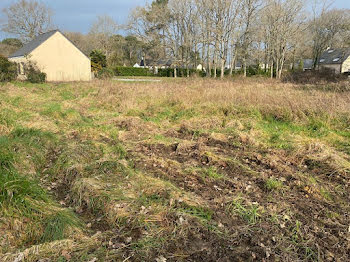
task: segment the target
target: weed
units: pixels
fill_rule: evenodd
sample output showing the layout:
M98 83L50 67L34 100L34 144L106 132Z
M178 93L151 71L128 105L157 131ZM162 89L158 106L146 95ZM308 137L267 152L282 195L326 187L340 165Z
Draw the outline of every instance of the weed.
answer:
M63 100L72 100L76 98L76 96L71 91L67 90L63 90L60 92L60 96L61 96Z
M265 187L270 191L276 190L280 190L283 186L283 182L280 181L275 179L276 178L269 178L265 183Z
M42 234L41 241L42 243L47 242L64 239L66 231L69 227L76 227L81 226L80 222L79 221L75 216L73 213L65 211L60 211L48 217L43 221L44 229L43 236Z
M210 221L212 218L213 212L207 208L202 207L198 207L194 206L184 205L184 207L178 210L199 218L206 221Z
M51 104L46 104L44 108L40 113L42 115L50 117L62 118L65 117L65 113L63 112L61 104L57 103L49 103Z
M212 167L210 167L204 170L204 174L205 176L216 180L218 179L222 179L224 176L221 174L217 172L216 168Z
M323 187L320 188L320 193L324 199L328 201L332 201L332 197L330 193Z
M301 227L302 225L300 221L298 220L296 220L295 225L292 229L292 240L295 244L296 243L303 241L303 239L301 231Z
M257 204L253 204L247 205L243 203L243 199L241 198L236 198L229 206L229 211L233 214L237 214L248 223L248 224L253 225L259 222L261 217L261 215L259 209L260 209L258 205Z

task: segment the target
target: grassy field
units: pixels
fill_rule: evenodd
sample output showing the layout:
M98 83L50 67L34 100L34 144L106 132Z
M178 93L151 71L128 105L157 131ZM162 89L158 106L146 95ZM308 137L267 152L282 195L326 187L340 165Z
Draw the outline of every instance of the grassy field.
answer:
M187 79L150 83L137 82L97 81L86 83L41 84L12 83L0 85L0 261L87 261L350 261L350 98L349 83L316 86L296 85L258 78L230 80Z

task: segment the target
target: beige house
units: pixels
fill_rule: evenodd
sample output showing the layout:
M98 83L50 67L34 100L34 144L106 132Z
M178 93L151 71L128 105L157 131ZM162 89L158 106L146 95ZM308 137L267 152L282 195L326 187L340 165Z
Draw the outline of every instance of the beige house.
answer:
M344 73L350 73L350 48L343 48L341 49L329 49L324 52L321 56L318 62L318 66L320 69L324 68L332 70L337 74Z
M47 81L59 82L64 81L91 81L91 60L63 34L59 30L55 30L40 35L17 51L9 57L9 60L18 64L19 72L19 78L25 78L25 72L26 64L31 63L47 75Z

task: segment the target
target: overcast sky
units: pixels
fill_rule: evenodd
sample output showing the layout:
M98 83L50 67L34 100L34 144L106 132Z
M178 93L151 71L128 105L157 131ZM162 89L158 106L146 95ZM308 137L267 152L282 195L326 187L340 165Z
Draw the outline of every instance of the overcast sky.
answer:
M130 10L135 7L140 5L144 5L152 0L42 0L46 3L54 10L54 22L55 26L63 31L73 31L87 33L93 20L99 15L107 14L114 18L119 24L126 22ZM350 0L335 0L335 7L340 8L350 8ZM0 0L0 10L15 2L15 0ZM9 36L0 31L0 39L7 37Z

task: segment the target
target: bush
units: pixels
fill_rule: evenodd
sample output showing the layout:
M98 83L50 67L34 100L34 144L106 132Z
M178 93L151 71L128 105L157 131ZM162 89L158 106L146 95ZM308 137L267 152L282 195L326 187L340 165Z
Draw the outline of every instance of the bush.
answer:
M247 76L270 76L271 72L270 70L265 70L259 67L259 65L254 65L252 66L247 66ZM244 74L244 70L242 65L242 69L241 69L234 74Z
M97 73L107 66L107 61L106 56L101 52L103 51L98 50L94 50L90 53L91 63L92 71L96 73Z
M156 74L156 76L163 77L174 77L174 68L167 68L163 69L158 69L158 74ZM183 68L177 68L177 77L187 77L187 69ZM199 71L195 69L189 69L189 72L190 76L198 75L201 76L201 71Z
M30 64L27 69L27 80L31 83L44 83L46 80L46 74L42 72L33 65Z
M290 73L284 75L283 80L285 82L290 82L298 84L314 84L323 82L326 83L336 83L347 79L347 76L340 74L335 74L335 72L329 69L323 68L325 69L318 70L300 71L288 72Z
M118 76L154 76L153 72L146 68L142 68L126 67L114 67L113 70L115 75Z
M112 78L114 75L114 71L112 69L108 68L103 68L97 73L96 77L100 79L105 79Z
M8 59L0 55L0 82L5 82L15 80L17 77L17 67L16 63L13 63L8 60Z

